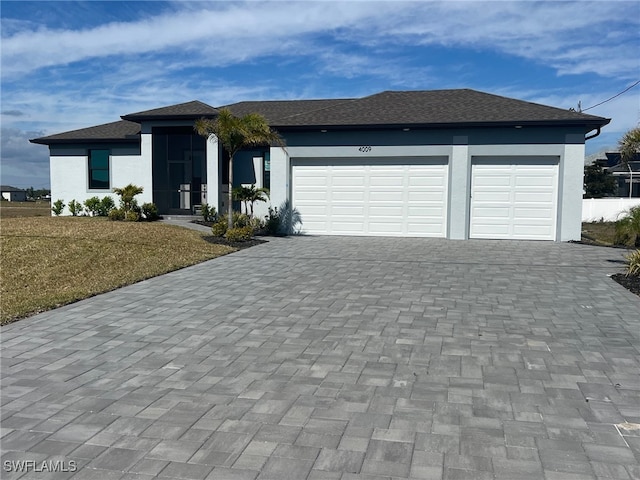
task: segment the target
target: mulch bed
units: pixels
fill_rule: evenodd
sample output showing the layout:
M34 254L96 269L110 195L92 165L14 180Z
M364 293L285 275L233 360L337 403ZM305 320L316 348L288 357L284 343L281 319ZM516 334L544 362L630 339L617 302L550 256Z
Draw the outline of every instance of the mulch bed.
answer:
M267 241L254 238L248 241L240 242L229 242L226 238L222 237L217 237L210 235L212 236L203 236L204 240L210 243L215 244L226 245L235 248L239 249L243 249L255 246L266 242Z
M640 276L628 276L628 277L623 274L618 273L611 276L612 279L636 295L640 296Z

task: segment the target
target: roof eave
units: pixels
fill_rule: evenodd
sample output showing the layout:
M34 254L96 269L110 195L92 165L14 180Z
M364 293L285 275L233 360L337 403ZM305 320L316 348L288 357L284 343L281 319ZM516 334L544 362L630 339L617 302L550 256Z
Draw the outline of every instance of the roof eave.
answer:
M121 144L124 143L139 144L140 140L140 135L124 138L84 138L62 139L47 139L46 137L33 139L30 139L29 142L35 144L47 145L62 144L75 144L98 143L117 143Z
M600 119L576 119L554 120L524 121L502 121L456 122L424 123L406 123L366 124L362 123L356 124L311 124L303 125L271 124L272 128L283 130L315 130L319 129L342 130L373 129L373 130L390 129L419 129L434 128L438 129L449 128L484 127L512 127L537 126L582 126L595 128L604 126L610 123L611 119L604 118Z

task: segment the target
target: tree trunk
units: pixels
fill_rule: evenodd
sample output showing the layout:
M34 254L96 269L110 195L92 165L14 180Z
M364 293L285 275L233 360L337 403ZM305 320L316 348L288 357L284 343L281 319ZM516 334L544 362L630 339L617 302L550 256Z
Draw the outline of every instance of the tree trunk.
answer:
M233 181L233 153L229 153L228 168L228 180L229 184L228 197L228 207L227 211L228 215L228 229L233 229L233 203L232 205L233 199L232 191Z

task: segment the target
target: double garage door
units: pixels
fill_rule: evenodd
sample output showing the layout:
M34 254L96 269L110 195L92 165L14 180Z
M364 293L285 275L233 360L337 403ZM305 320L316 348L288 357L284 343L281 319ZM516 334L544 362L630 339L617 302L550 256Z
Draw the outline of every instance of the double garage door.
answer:
M398 158L394 159L341 159L322 159L292 160L292 194L293 204L301 213L304 231L311 234L391 236L429 236L442 237L446 236L447 214L447 164L445 158L425 159Z
M447 158L438 157L426 158L328 159L292 159L292 204L301 212L304 231L310 234L341 235L447 237L449 187ZM498 159L481 158L473 160L471 170L471 191L463 194L471 197L468 214L470 238L554 240L556 235L558 176L558 161L532 158ZM465 188L462 184L450 188ZM453 212L464 216L466 212Z

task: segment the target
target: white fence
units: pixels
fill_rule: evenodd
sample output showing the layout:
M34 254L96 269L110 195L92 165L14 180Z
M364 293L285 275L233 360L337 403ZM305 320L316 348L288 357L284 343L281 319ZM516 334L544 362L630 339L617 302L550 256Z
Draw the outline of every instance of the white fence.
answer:
M601 198L595 199L583 199L582 218L582 222L594 222L602 220L607 221L615 221L619 219L621 213L636 205L640 205L640 198Z

